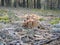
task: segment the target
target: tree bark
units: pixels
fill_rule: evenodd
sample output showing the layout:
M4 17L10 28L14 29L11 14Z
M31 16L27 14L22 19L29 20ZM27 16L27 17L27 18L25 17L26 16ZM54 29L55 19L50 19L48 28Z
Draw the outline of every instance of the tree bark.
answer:
M18 6L17 5L17 1L15 0L14 1L14 7Z
M4 6L4 0L1 0L1 5Z
M23 0L23 7L25 7L25 0Z
M41 0L37 0L37 8L41 8L40 4L41 6L40 1Z
M34 0L34 8L36 8L36 0Z
M60 0L58 0L58 9L60 9Z
M27 1L27 9L28 7L28 0Z
M18 0L18 4L20 7L20 0Z

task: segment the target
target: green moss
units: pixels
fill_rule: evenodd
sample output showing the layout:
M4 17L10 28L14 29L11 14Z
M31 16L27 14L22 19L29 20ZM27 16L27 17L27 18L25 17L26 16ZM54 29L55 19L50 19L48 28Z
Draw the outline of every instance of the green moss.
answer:
M42 21L46 20L43 18L38 19L41 21Z
M6 16L0 16L0 22L6 22L6 23L10 21L8 15L4 15Z
M16 14L11 11L12 10L9 11L1 9L0 10L0 22L4 22L7 23L13 21L18 21L20 19L15 15Z
M60 19L60 18L56 18L52 20L51 19L50 24L52 24L53 25L59 23Z
M54 20L50 22L52 25L59 23L59 21L55 20Z
M55 18L55 20L60 20L60 18Z

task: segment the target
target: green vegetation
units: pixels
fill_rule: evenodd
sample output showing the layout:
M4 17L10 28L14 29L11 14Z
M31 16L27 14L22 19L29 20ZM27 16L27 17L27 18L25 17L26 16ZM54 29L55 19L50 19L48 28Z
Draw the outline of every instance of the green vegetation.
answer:
M40 9L30 9L34 12L37 12L41 15L45 15L43 16L49 15L60 16L59 13L60 15L60 10L46 10L42 9L44 10Z
M5 22L6 23L10 22L8 15L4 15L6 16L0 16L0 22Z
M52 20L51 19L50 24L52 24L53 25L59 23L60 19L60 18L56 18Z
M38 19L41 21L42 21L46 20L43 18Z
M20 19L16 16L14 15L16 14L11 11L7 11L7 10L0 9L0 22L9 23L10 22L19 20Z

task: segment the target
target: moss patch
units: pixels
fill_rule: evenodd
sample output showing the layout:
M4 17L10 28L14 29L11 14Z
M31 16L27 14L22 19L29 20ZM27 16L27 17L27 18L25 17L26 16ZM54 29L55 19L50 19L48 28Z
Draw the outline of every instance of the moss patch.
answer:
M60 18L55 18L51 20L50 23L51 24L53 25L59 23L60 19Z
M16 21L20 19L14 14L16 13L13 13L13 12L9 10L9 11L1 9L0 10L0 22L3 22L8 23L12 21Z
M43 18L38 19L41 21L42 21L46 20Z

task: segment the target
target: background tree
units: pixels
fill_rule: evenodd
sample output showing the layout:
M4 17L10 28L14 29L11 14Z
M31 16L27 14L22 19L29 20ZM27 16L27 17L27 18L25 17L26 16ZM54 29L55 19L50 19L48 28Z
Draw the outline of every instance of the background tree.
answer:
M31 8L35 8L48 9L60 9L60 0L0 0L1 2L1 6L11 6L11 5L15 7L24 7Z
M34 8L36 8L36 0L34 0Z
M41 8L40 0L37 0L37 8Z
M18 4L20 7L20 0L18 0Z
M14 0L14 7L16 7L20 6L20 0Z
M27 6L25 4L25 0L23 0L23 7Z
M8 6L11 6L12 2L11 1L13 0L8 0Z
M60 0L58 0L58 9L60 9Z
M18 6L17 5L17 0L14 0L14 7Z
M29 4L28 1L28 0L27 1L27 9Z
M4 6L4 0L1 0L1 5Z

